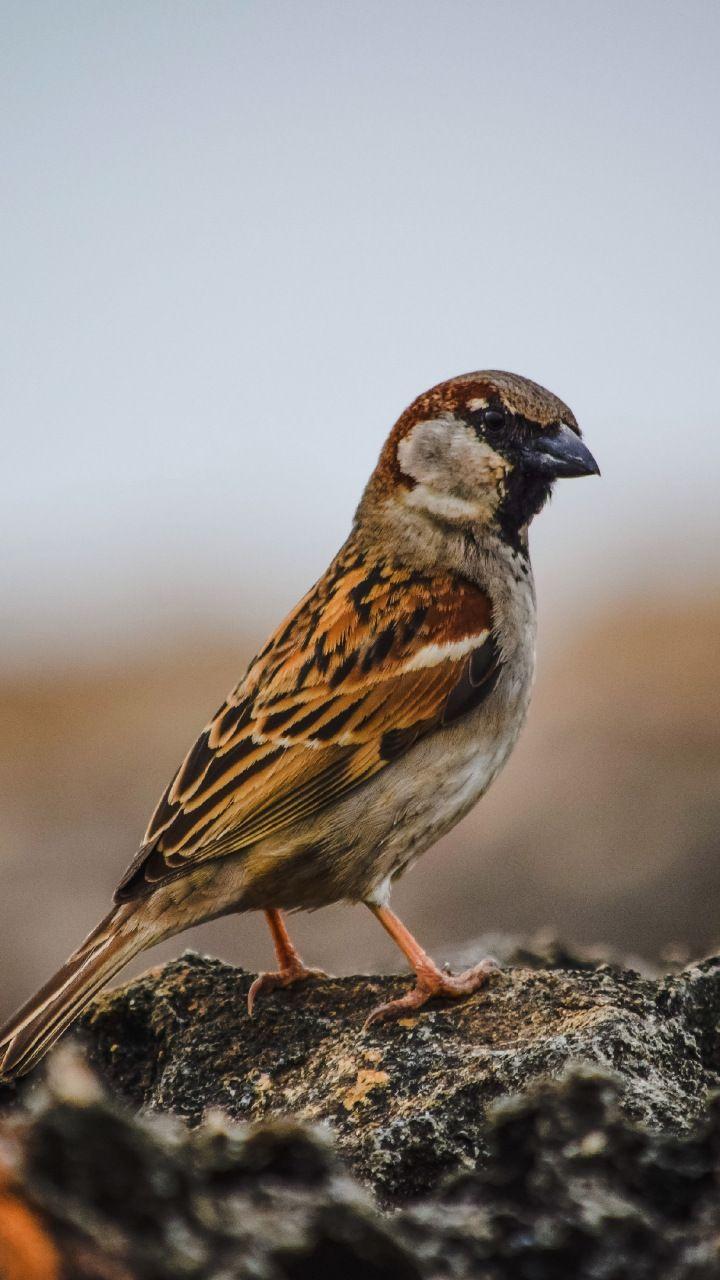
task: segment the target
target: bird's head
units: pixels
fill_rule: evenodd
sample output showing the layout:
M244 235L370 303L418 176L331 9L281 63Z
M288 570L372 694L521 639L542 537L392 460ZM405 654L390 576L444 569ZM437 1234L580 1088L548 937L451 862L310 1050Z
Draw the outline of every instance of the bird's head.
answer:
M555 479L600 474L596 461L581 439L581 433L572 411L550 391L527 379L507 372L487 371L463 375L441 383L416 399L401 416L388 437L360 508L397 517L414 513L445 527L495 526L511 541L523 541L527 526L548 499Z

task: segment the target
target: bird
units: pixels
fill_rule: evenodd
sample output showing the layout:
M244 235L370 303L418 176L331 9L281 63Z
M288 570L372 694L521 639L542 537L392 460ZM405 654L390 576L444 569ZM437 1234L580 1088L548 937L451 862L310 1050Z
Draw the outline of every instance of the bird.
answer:
M322 972L306 965L291 941L285 914L341 902L366 904L403 953L416 977L413 988L373 1010L365 1026L411 1014L432 998L461 998L483 988L497 964L489 958L456 976L439 968L389 906L393 882L478 801L505 765L526 718L535 668L536 602L527 531L559 479L601 474L569 407L544 387L516 374L491 369L452 377L415 398L391 429L356 511L349 537L324 573L272 635L193 744L156 807L139 850L115 891L112 908L54 977L0 1030L0 1076L12 1078L28 1072L103 986L137 953L194 925L230 913L264 911L276 953L278 968L259 975L249 989L248 1013L262 993L312 979Z

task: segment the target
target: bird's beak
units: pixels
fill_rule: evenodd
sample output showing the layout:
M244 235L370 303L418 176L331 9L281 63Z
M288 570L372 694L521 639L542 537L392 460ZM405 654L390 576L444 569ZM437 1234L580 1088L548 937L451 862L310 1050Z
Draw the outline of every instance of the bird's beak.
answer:
M560 427L534 438L525 455L525 465L531 470L552 480L559 478L593 475L600 475L598 464L589 450L576 433L567 425L561 423Z

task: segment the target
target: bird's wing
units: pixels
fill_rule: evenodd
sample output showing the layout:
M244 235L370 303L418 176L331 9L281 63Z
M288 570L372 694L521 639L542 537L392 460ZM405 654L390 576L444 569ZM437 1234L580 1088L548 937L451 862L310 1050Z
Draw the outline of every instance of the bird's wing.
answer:
M412 747L420 738L477 706L493 687L502 659L493 631L491 602L483 591L459 577L427 577L370 558L351 544L342 551L327 573L276 632L189 752L153 815L143 845L116 893L120 900L145 891L154 883L211 858L238 852L307 818L362 784Z

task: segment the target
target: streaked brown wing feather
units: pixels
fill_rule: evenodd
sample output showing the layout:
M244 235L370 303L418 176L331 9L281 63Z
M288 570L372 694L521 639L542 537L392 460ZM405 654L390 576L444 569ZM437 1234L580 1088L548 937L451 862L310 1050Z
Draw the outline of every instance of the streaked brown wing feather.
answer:
M500 664L488 598L470 583L450 577L427 578L385 563L371 562L351 542L250 666L245 678L220 708L188 754L153 815L142 848L119 887L118 898L127 898L170 874L225 853L238 852L309 817L357 787L410 748L423 735L474 706L493 684Z

